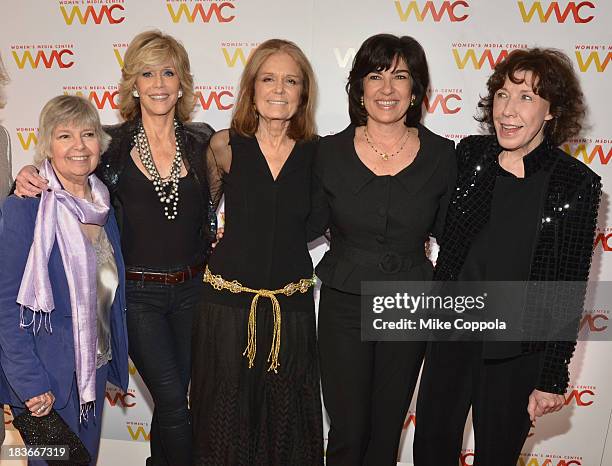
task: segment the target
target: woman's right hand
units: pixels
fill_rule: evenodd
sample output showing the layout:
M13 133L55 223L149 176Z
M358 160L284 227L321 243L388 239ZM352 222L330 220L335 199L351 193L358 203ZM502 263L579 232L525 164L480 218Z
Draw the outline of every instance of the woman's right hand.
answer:
M55 398L51 391L49 391L38 396L33 397L25 402L26 406L30 411L34 417L41 417L45 416L49 414L52 408L55 401Z
M15 194L20 197L34 197L40 194L44 190L48 189L48 181L40 176L36 168L30 164L22 168L17 175L16 180L16 185Z
M219 241L223 238L224 232L224 227L218 227L217 230L216 234L216 238L215 242L212 243L212 248L215 248Z

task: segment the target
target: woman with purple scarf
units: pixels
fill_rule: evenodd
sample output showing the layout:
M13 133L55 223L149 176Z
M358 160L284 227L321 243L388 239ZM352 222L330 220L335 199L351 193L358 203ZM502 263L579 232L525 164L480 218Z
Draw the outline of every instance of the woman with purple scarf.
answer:
M16 416L28 409L33 417L47 416L53 408L80 438L95 465L99 443L106 382L111 382L126 391L128 380L124 269L117 224L110 204L108 189L93 173L111 138L102 129L96 109L86 100L76 96L58 96L47 102L40 115L38 152L41 173L50 183L39 199L8 196L0 211L0 372L0 403L8 403Z

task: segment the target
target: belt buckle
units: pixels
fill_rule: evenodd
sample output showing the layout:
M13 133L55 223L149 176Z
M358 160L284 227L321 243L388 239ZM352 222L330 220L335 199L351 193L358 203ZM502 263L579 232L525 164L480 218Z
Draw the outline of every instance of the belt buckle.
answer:
M393 251L389 251L382 254L379 261L378 266L379 270L384 273L388 274L392 274L396 273L400 271L402 267L404 262L404 258L398 253Z

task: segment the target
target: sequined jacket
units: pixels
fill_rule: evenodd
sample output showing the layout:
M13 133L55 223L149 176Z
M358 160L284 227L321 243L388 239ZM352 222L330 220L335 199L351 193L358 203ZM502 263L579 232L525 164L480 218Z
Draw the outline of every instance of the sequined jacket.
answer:
M206 159L205 155L208 144L214 130L207 123L186 123L180 124L177 132L182 153L187 161L188 169L193 172L197 181L201 188L201 198L206 207L204 211L209 212L202 224L202 234L208 245L214 239L216 232L216 213L211 201L207 177ZM116 195L120 178L127 160L134 145L134 135L138 129L139 122L135 120L116 125L104 127L105 131L113 138L106 152L102 154L100 163L95 173L105 184L110 192L120 230L122 229L124 212L120 201Z
M542 217L532 255L529 281L559 281L586 282L589 274L598 209L601 193L601 178L582 163L546 141L523 159L526 178L541 170L545 170L549 174L542 209ZM434 276L436 280L448 281L457 280L473 240L489 220L492 195L494 187L499 154L502 150L494 136L471 136L462 140L457 147L458 169L457 185L449 206L444 233L439 240L440 250ZM568 366L576 345L575 341L522 342L523 352L544 350L543 365L536 388L542 391L561 394L565 392L569 379ZM580 287L581 292L569 299L557 299L554 304L562 315L575 315L574 321L578 320L583 304L585 287ZM524 325L543 325L530 310L536 308L537 294L527 292Z

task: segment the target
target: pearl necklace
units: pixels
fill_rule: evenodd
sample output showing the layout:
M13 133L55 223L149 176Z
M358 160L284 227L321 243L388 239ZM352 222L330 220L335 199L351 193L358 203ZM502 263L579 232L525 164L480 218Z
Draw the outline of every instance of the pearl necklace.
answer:
M176 219L178 212L178 205L179 195L178 190L179 180L182 164L181 150L179 144L178 123L175 119L174 123L175 139L175 152L169 176L164 178L161 177L154 163L148 139L141 121L138 131L134 136L134 142L138 152L140 160L152 179L152 183L160 201L164 207L164 214L168 220L172 220Z
M390 154L385 152L379 151L371 141L370 141L367 130L367 126L364 126L364 133L366 141L372 150L378 155L385 161L389 160L389 157L393 157L401 153L407 141L410 134L410 130L407 130L405 136L403 136L403 142L398 150Z

